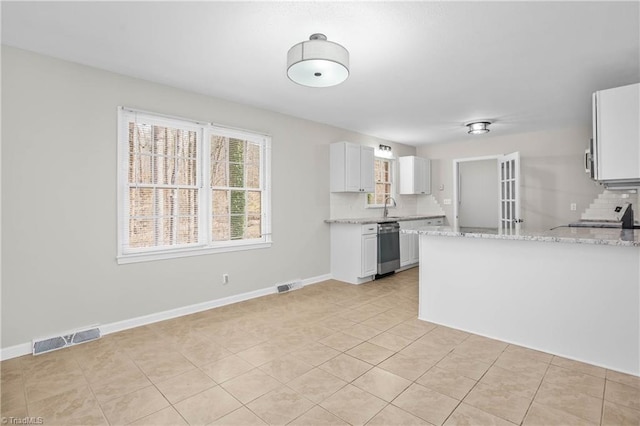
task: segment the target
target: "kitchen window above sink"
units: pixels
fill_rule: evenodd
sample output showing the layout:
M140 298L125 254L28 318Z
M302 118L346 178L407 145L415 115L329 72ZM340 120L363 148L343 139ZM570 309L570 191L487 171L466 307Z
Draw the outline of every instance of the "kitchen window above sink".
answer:
M367 193L366 204L366 208L384 208L385 199L394 196L393 185L393 160L385 158L376 157L374 160L374 165L375 193Z

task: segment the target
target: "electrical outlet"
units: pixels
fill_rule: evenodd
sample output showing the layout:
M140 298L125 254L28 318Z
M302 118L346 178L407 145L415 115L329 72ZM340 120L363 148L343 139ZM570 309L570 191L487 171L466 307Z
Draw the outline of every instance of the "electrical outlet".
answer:
M577 209L577 204L575 203L571 203L570 206L570 210L572 211L576 211Z
M229 275L225 273L225 274L222 275L222 284L225 285L229 283Z
M443 199L443 204L446 205L450 205L452 204L452 200L450 199Z

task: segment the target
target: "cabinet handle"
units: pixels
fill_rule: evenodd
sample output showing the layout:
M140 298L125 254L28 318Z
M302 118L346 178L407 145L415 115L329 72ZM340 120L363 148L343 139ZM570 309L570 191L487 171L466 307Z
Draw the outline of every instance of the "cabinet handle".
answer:
M592 173L591 167L592 157L591 151L590 149L586 149L588 150L585 150L585 173L589 174L590 176Z

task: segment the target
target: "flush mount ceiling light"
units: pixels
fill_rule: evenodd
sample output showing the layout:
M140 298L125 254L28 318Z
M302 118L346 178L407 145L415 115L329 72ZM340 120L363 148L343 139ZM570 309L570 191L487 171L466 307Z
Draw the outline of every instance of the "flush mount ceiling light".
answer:
M468 133L471 134L481 134L488 133L489 131L488 127L491 123L491 121L487 120L479 120L475 121L472 121L464 124L469 128Z
M328 41L325 35L317 33L311 35L308 40L295 45L288 51L287 60L287 75L294 82L303 86L316 87L328 87L340 84L347 79L349 72L349 52L342 46L336 43Z

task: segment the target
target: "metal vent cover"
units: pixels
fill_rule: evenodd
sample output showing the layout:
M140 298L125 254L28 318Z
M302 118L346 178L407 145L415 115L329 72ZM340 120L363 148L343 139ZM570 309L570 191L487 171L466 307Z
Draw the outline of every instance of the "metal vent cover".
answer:
M95 340L101 337L101 333L99 327L93 327L91 328L85 329L63 334L64 335L55 336L37 340L33 340L32 345L32 351L33 355L38 355L89 341Z
M284 293L289 291L298 289L302 288L302 281L300 280L295 280L290 282L277 285L276 286L277 292L280 293Z

